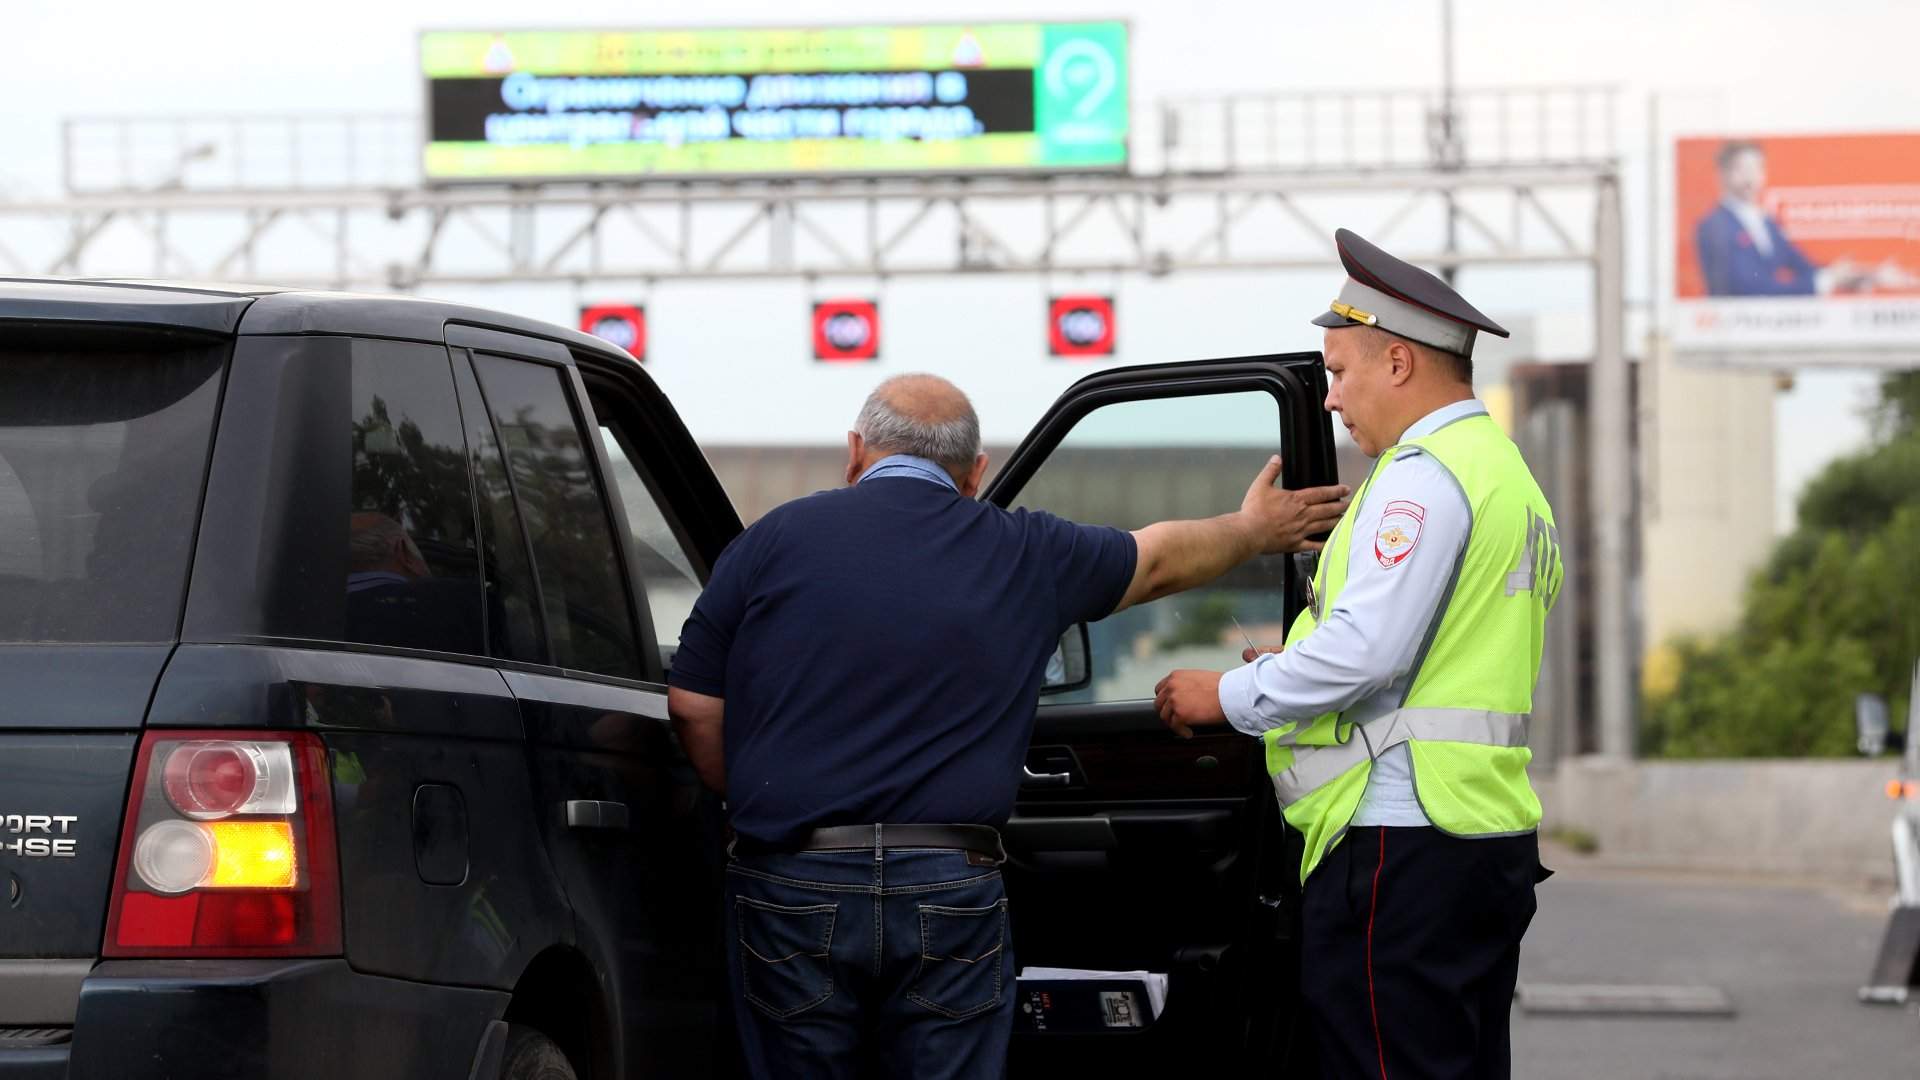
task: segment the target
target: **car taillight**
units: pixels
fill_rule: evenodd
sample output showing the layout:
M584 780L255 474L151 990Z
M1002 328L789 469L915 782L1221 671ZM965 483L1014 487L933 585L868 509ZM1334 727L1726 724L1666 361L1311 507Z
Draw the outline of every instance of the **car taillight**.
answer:
M325 749L310 733L148 731L140 744L117 864L103 952L108 957L335 955L341 948L337 855Z
M291 814L296 808L291 746L281 743L218 741L198 741L179 744L168 755L163 774L163 786L169 802L183 815L200 821L236 814Z

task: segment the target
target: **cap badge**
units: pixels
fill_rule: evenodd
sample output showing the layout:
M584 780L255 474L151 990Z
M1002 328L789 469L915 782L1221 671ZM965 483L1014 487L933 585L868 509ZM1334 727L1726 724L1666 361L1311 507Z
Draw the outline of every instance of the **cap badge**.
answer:
M1371 326L1377 323L1377 317L1373 314L1338 300L1331 302L1330 308L1334 313L1350 320Z

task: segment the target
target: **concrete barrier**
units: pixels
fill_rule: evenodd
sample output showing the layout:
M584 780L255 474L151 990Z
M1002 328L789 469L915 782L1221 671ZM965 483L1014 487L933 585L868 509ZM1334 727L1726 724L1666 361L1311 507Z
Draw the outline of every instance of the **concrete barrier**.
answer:
M1584 757L1563 760L1555 771L1534 778L1545 810L1544 831L1561 826L1582 829L1596 839L1601 859L1625 865L1882 882L1891 882L1890 825L1896 805L1885 796L1885 783L1898 775L1898 759L1857 760L1811 759L1616 762Z

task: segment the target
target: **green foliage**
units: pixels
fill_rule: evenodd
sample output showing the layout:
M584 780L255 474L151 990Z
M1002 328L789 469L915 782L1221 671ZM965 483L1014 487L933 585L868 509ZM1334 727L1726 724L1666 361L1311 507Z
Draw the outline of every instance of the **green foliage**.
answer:
M1894 717L1904 717L1915 657L1920 656L1920 372L1888 378L1876 418L1879 440L1873 448L1834 462L1810 483L1800 502L1797 528L1777 546L1767 566L1750 584L1741 621L1733 632L1718 640L1675 642L1677 676L1672 685L1649 695L1641 737L1643 753L1676 757L1765 756L1842 756L1854 753L1854 695L1877 692L1891 701Z
M1899 432L1920 430L1920 370L1897 373L1887 378L1882 387L1877 419L1882 437L1890 437Z
M1548 839L1578 854L1589 855L1597 853L1599 849L1598 838L1590 831L1575 826L1559 825L1549 829L1547 833Z
M1205 591L1184 597L1176 611L1176 620L1169 633L1160 639L1159 647L1163 652L1185 646L1218 644L1232 625L1235 607L1233 596L1225 591Z

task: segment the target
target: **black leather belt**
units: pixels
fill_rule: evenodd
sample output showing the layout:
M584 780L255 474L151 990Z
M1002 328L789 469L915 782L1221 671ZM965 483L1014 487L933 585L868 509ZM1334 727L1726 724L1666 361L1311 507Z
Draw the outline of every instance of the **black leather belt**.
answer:
M799 841L785 844L768 844L746 836L736 836L730 847L731 854L742 855L920 848L961 850L1002 863L1006 857L998 831L988 826L965 824L885 824L822 827L813 830Z

